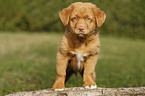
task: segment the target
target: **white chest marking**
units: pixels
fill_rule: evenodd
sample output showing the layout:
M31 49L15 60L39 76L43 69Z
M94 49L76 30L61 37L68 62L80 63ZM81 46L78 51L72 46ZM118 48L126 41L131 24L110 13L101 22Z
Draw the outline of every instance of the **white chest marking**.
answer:
M88 54L89 53L79 54L74 52L70 52L75 55L76 55L78 63L78 70L79 70L81 65L81 61L84 61L84 56L85 58Z

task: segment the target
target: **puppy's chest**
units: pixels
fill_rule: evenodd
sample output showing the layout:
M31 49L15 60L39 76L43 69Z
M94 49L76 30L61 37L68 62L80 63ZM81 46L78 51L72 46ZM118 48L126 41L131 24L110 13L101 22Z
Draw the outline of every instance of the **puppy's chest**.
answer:
M78 45L80 44L76 45L74 43L74 46L70 47L70 50L68 51L72 51L79 54L82 54L86 52L88 46L86 44L82 44Z
M88 54L86 50L86 47L88 47L84 44L83 44L78 47L73 47L69 52L71 56L71 66L72 66L74 70L78 71L82 69L84 65L83 66L83 62L87 59L85 58L89 55Z

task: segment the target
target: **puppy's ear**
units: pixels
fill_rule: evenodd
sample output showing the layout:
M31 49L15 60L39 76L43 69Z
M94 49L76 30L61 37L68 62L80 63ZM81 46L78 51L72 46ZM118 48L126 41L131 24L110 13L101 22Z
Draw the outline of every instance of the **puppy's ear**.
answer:
M96 8L93 8L93 10L97 24L97 27L101 27L105 20L106 16L106 14L98 8L94 7Z
M72 7L70 6L68 7L63 9L59 14L61 20L64 25L64 26L68 25L69 19L72 9Z

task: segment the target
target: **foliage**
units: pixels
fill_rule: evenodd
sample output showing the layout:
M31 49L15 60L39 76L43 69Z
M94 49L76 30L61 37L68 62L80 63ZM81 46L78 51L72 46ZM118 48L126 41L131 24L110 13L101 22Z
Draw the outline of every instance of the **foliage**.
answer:
M46 32L52 31L56 31L63 32L64 28L61 22L60 21L58 14L62 9L66 7L72 3L78 1L76 0L14 0L1 0L0 3L0 30L3 31L14 31L12 32L19 31L24 31L22 30L29 31L48 31ZM145 18L145 13L144 11L145 7L144 5L145 1L143 0L133 0L135 1L129 0L80 0L82 2L90 2L96 4L100 9L104 10L107 15L106 21L102 28L100 29L102 30L101 34L110 34L118 36L123 36L137 38L144 38L145 36L145 31L144 33L145 27L145 22L144 16Z
M62 35L50 34L42 33L44 34L36 33L31 34L25 33L20 33L16 34L10 33L0 33L0 89L0 96L5 96L3 95L8 94L19 91L26 91L39 90L44 89L51 88L55 80L56 70L55 68L56 64L56 56L57 48L61 39ZM132 40L124 38L121 38L109 37L104 36L99 38L101 38L101 47L98 62L96 66L96 82L99 88L100 87L108 87L112 88L121 87L140 87L145 86L145 75L144 77L145 72L144 68L145 68L144 60L145 54L145 45L143 40ZM74 74L66 84L66 87L80 87L83 85L83 81L81 77L81 76L76 77Z

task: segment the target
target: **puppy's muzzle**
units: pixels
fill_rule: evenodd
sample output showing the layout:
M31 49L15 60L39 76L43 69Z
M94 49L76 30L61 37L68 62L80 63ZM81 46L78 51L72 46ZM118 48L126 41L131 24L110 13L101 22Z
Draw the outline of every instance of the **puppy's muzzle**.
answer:
M77 34L78 36L82 36L86 35L84 31L85 31L85 28L83 27L79 27L77 28L78 32Z

